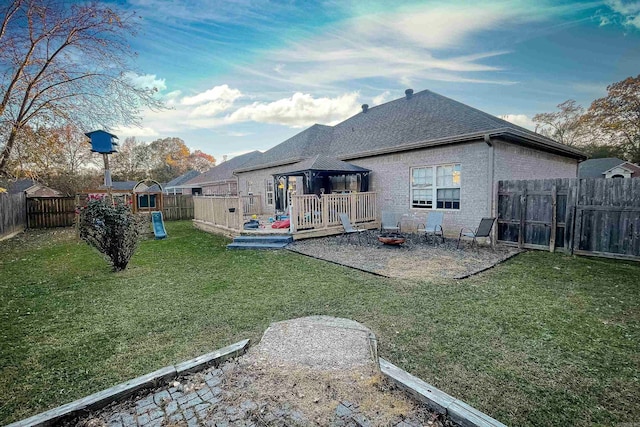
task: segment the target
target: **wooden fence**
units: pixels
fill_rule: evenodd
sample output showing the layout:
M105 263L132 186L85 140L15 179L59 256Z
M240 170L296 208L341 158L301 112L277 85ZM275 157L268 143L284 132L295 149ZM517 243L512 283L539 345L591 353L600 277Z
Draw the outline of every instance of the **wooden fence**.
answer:
M194 219L194 205L193 196L189 195L163 195L163 216L166 221L176 220L183 220Z
M296 195L292 196L292 220L296 231L299 230L317 228L325 228L341 225L339 213L347 213L352 223L360 223L376 221L377 217L376 193L372 192L364 192L362 193L338 194L324 194L320 197L313 195Z
M14 194L0 193L0 239L16 232L22 231L26 226L26 208L25 195L24 193Z
M242 228L244 216L243 212L242 199L238 197L210 196L193 196L194 210L194 219L230 229L239 230Z
M640 178L618 179L591 178L587 179L563 179L504 181L498 183L496 208L498 219L498 242L531 249L561 250L567 253L640 260Z
M28 228L42 228L65 227L74 225L75 218L76 204L75 197L26 197L27 224Z

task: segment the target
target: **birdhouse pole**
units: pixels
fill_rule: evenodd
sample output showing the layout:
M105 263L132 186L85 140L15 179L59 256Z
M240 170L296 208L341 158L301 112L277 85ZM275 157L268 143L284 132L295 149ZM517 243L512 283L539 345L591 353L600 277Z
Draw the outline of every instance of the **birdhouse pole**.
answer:
M115 140L119 138L115 135L102 130L97 130L84 134L90 138L92 147L90 151L94 152L101 153L103 157L105 171L104 174L104 186L106 187L109 200L113 206L114 202L112 192L112 182L108 155L112 153L117 152L116 148L118 144Z

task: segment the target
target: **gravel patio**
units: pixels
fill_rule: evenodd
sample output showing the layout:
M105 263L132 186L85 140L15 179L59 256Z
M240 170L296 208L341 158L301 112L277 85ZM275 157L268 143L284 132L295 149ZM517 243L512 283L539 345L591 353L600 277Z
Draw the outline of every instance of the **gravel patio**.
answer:
M394 278L427 280L439 278L461 279L485 270L521 252L516 248L498 245L494 248L488 245L472 246L469 241L463 241L457 249L457 239L445 239L444 244L438 239L435 243L432 238L427 239L421 234L406 234L407 240L404 244L396 246L382 244L377 239L379 233L376 229L361 233L360 240L354 235L347 237L341 235L314 239L301 240L289 245L288 249L295 252L388 277Z

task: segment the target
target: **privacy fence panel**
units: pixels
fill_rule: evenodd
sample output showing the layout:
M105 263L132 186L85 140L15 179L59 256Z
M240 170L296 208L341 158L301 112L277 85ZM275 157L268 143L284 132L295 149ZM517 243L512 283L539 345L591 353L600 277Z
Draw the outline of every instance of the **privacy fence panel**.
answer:
M14 194L0 193L0 239L19 231L23 230L26 226L26 208L25 195L24 193Z
M185 220L194 219L194 205L193 196L189 195L163 195L163 216L165 220Z
M65 227L74 225L76 204L75 197L29 197L26 199L27 221L28 228L42 228Z
M557 250L573 253L621 258L640 259L640 179L560 179L499 181L496 204L498 220L498 241L523 248Z

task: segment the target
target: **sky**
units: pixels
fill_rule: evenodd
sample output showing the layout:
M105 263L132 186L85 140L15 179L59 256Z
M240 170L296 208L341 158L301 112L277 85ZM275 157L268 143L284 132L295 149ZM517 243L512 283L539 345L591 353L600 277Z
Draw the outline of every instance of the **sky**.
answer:
M166 137L181 137L190 148L202 150L220 160L254 150L265 151L315 123L333 125L359 112L363 103L373 106L402 97L408 87L417 92L425 88L534 130L531 118L537 113L554 111L557 105L571 98L587 108L593 100L606 95L606 85L640 74L640 1L616 0L592 1L472 1L282 0L113 0L114 6L140 14L139 34L130 42L137 53L133 78L142 87L155 87L168 108L162 111L143 111L141 125L111 129L122 139L130 135L147 142Z

